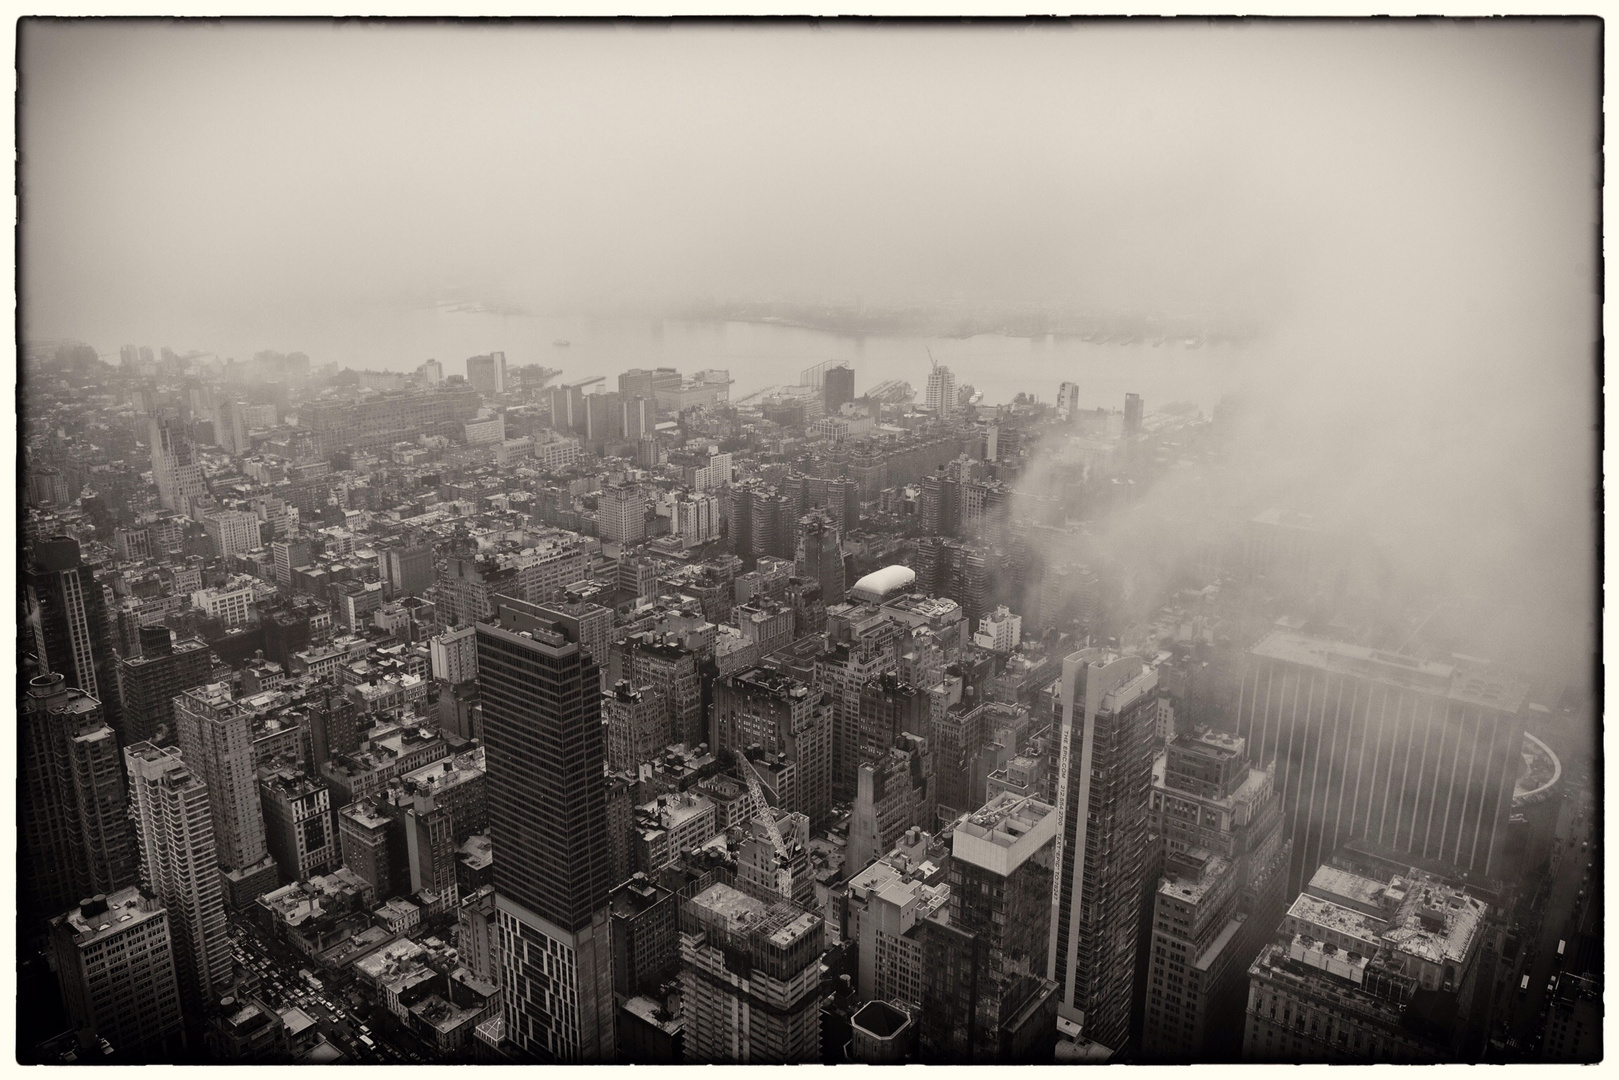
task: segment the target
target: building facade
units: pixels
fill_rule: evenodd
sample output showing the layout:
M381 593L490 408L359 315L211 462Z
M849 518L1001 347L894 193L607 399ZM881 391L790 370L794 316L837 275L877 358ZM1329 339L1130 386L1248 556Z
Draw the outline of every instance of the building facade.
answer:
M1420 860L1434 860L1462 871L1489 876L1499 873L1499 856L1519 771L1527 685L1488 667L1464 662L1445 665L1278 629L1251 650L1241 684L1235 734L1247 740L1255 760L1276 762L1276 782L1293 848L1288 890L1297 892L1307 874L1335 849L1361 838Z
M596 661L533 605L502 600L496 621L477 625L479 678L483 699L488 801L497 855L494 870L503 1004L501 1018L479 1026L479 1039L515 1059L578 1063L611 1061L615 1052L609 900L611 865L607 841L599 674Z
M1058 747L1056 872L1051 897L1052 919L1048 972L1060 988L1060 1013L1079 1026L1084 1037L1118 1052L1128 1042L1141 905L1150 865L1148 815L1155 750L1156 672L1137 657L1122 656L1099 649L1085 649L1068 656L1063 663Z
M767 904L726 884L714 884L683 903L680 918L685 1060L694 1064L794 1064L820 1061L820 958L823 946L823 919L788 901Z
M142 883L168 910L176 971L185 1015L199 1018L230 983L232 970L223 895L206 784L175 749L140 743L125 749L132 813L140 849Z
M1038 1064L1051 1062L1057 1035L1057 986L1043 975L1050 929L1054 845L1059 821L1053 807L1033 799L1002 795L957 824L951 843L949 918L930 917L924 929L920 1051L924 1063Z

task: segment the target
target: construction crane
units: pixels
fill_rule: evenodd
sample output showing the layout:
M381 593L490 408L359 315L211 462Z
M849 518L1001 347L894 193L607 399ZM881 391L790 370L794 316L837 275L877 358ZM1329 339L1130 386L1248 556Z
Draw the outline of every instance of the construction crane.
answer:
M605 382L607 377L600 375L589 378L568 384L567 388L582 388L596 384Z
M743 766L743 773L753 800L761 809L757 816L764 821L768 835L774 847L777 866L777 891L790 900L793 895L793 884L788 847L779 830L772 808L764 798L762 787L752 763L744 754L737 754Z

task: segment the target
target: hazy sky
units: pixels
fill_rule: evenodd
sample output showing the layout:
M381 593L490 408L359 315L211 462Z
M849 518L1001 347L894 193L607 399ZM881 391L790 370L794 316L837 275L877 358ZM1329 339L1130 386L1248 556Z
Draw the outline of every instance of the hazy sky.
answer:
M1438 275L1504 257L1543 278L1586 271L1566 241L1589 226L1596 67L1595 30L1564 24L1366 26L1303 24L862 26L204 24L88 22L25 26L21 39L25 270L30 328L67 333L134 313L329 308L463 283L482 283L529 302L707 295L1079 300L1166 310L1245 308L1273 318L1310 282L1368 278L1426 289Z
M287 327L272 347L302 348L302 327L468 283L523 305L666 302L698 297L1031 300L1253 316L1269 329L1249 376L1263 407L1249 445L1256 483L1328 519L1368 522L1418 568L1465 577L1468 590L1537 606L1536 626L1586 625L1592 586L1599 82L1597 25L1553 22L921 26L174 24L27 24L21 38L24 332L86 338L105 351L128 339L200 345L191 328L241 319ZM1558 649L1588 645L1588 633L1554 637Z

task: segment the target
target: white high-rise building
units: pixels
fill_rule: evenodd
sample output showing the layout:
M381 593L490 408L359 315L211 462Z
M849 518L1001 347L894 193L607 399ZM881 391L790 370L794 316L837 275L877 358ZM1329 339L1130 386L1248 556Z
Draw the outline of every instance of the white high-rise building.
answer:
M708 462L705 466L694 468L692 472L692 489L699 493L718 489L731 481L733 469L733 456L729 453L715 453L710 455Z
M947 366L937 365L930 371L926 388L925 403L940 419L953 415L957 408L957 389L954 374Z
M1078 396L1079 392L1078 384L1071 382L1062 382L1059 388L1057 403L1058 418L1065 420L1071 419L1079 410Z
M477 670L476 632L473 625L452 630L432 638L429 643L431 668L434 679L454 684L461 684L476 677Z
M676 504L676 530L685 547L695 547L718 535L720 514L718 499L712 495L700 494Z
M225 883L233 892L229 899L234 908L253 902L268 870L268 888L277 885L275 864L268 849L252 742L251 711L234 700L228 683L214 683L183 692L174 699L176 732L185 761L198 771L207 785L218 860Z
M231 510L210 514L203 521L204 528L215 554L223 559L260 548L260 521L253 512Z
M1021 617L1002 605L991 614L984 615L974 638L975 645L993 652L1008 653L1015 649L1021 641Z
M130 806L141 854L141 881L168 909L175 965L182 996L188 1010L211 1004L229 985L233 975L208 788L198 772L185 762L180 751L140 742L125 749Z
M647 504L646 493L637 485L611 485L603 491L598 501L598 525L601 538L605 542L637 543L645 538L645 512Z

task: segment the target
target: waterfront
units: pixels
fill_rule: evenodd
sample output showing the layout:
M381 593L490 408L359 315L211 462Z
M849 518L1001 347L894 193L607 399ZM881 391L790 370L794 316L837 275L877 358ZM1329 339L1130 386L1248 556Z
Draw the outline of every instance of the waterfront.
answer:
M599 375L611 378L629 367L672 366L687 374L710 367L730 370L733 400L773 384L796 383L802 370L828 360L847 360L855 367L857 393L889 379L907 380L922 398L931 357L953 369L958 385L973 385L989 404L1008 403L1021 391L1052 402L1061 381L1077 382L1082 406L1121 407L1125 393L1141 394L1150 412L1172 402L1188 402L1207 412L1240 381L1246 349L1236 346L1187 347L1180 341L1099 344L1075 338L1032 339L988 334L965 338L872 335L852 336L805 328L760 323L513 315L429 308L372 311L320 326L257 327L249 334L200 331L193 339L170 342L177 351L197 349L243 359L260 349L306 352L316 366L335 361L343 368L410 371L430 357L442 361L446 375L463 374L466 357L503 349L511 366L537 363L563 370L562 381L576 381Z

